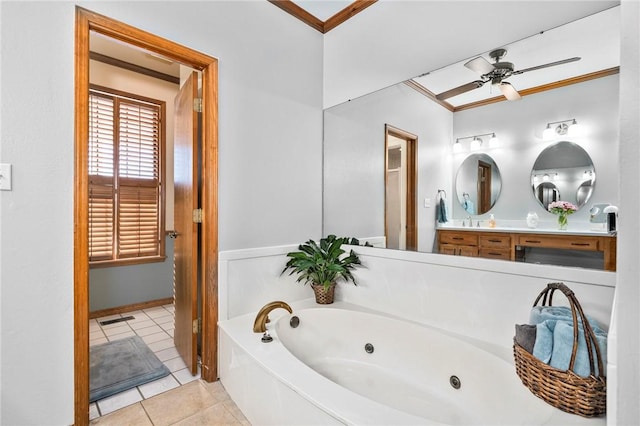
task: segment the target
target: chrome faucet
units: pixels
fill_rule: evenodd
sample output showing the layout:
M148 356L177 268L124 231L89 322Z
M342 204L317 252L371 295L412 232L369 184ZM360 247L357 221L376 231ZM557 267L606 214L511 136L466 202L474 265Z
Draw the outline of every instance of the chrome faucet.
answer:
M290 313L292 313L292 308L286 303L282 301L275 301L267 304L260 309L255 318L253 328L253 332L258 333L267 333L266 323L270 322L268 315L271 311L277 308L281 308L285 309Z
M467 218L469 221L469 227L472 227L473 225L471 216L467 216L469 217Z

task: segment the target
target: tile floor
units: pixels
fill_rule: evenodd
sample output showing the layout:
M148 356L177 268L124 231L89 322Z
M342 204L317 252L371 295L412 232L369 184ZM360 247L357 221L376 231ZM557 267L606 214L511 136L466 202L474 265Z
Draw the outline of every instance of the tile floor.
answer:
M200 373L193 377L178 354L173 342L174 320L172 304L114 315L90 320L90 346L135 335L139 335L162 362L169 368L171 374L163 378L103 399L90 404L90 419L92 424L111 425L129 424L142 425L201 424L249 425L248 421L229 397L220 382L210 383L200 380ZM105 325L99 322L133 315L134 319Z

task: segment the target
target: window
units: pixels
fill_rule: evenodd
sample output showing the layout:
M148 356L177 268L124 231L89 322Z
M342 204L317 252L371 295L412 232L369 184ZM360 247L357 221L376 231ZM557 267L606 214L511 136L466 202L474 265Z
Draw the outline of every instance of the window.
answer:
M92 266L137 263L164 260L164 192L163 188L164 168L164 102L144 98L92 85L89 102L89 257Z

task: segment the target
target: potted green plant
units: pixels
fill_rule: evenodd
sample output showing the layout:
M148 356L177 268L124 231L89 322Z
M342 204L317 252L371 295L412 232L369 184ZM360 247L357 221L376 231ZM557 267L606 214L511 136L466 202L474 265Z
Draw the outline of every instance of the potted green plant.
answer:
M343 237L339 238L334 235L330 235L325 238L320 239L319 244L312 239L298 246L299 251L289 252L286 256L290 258L282 272L291 271L288 275L299 274L296 282L309 283L313 289L316 297L316 302L320 304L328 304L333 303L335 287L338 280L343 279L357 285L351 270L362 263L356 254L352 249L348 255L341 245L346 244L359 245L358 241L353 238Z

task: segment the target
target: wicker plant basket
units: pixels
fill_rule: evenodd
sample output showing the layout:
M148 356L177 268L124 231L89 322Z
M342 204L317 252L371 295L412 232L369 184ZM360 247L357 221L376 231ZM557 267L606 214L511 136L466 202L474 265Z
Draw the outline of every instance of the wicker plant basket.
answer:
M542 298L542 306L551 306L554 291L559 290L566 296L570 303L574 325L573 340L573 348L568 371L559 370L544 363L525 350L514 340L514 352L516 371L522 382L531 392L551 405L564 411L586 417L596 417L606 414L606 380L602 358L594 333L573 292L564 283L549 283L545 289L540 293L534 303L534 308ZM578 316L580 317L583 327L590 365L590 376L585 378L575 374L573 370L578 344ZM596 359L592 356L595 349Z
M316 298L316 303L321 304L332 304L334 301L334 296L336 284L334 283L329 286L325 291L324 285L315 284L311 284Z

